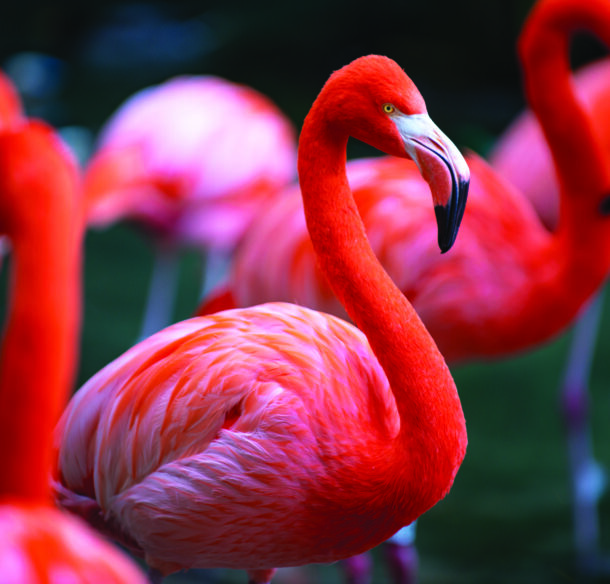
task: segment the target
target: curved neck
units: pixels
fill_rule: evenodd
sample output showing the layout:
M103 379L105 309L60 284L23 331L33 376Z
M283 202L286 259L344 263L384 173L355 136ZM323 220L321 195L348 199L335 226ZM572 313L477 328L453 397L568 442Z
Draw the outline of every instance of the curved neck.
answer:
M427 474L428 483L421 489L429 489L427 496L439 496L437 485L447 490L463 457L466 445L465 423L456 388L442 356L412 307L381 266L370 247L349 186L345 171L347 136L335 130L314 104L303 126L299 148L299 176L308 228L318 260L335 293L355 323L365 334L391 385L401 422L401 430L393 451L398 474L422 472L418 480Z
M566 276L571 279L575 277L574 269L589 280L596 288L610 268L610 239L608 235L609 217L600 212L602 203L610 193L610 168L606 164L603 146L594 126L594 121L588 114L576 95L572 84L569 57L569 43L573 34L580 30L590 31L610 45L610 4L605 0L546 0L536 6L528 19L519 42L519 47L523 65L525 87L529 103L539 120L551 150L561 188L561 205L559 226L556 232L555 243L560 249L553 252L566 260Z
M32 206L27 211L27 222L11 217L1 219L3 227L8 222L12 253L8 316L0 356L0 459L0 499L19 499L42 503L51 499L48 485L51 469L51 445L53 428L66 401L73 377L77 354L76 348L80 319L80 228L77 221L75 182L51 176L38 170L36 161L32 160L23 171L38 174L35 185L30 181L23 192L12 192L0 186L0 197L10 197ZM33 188L38 195L30 197Z

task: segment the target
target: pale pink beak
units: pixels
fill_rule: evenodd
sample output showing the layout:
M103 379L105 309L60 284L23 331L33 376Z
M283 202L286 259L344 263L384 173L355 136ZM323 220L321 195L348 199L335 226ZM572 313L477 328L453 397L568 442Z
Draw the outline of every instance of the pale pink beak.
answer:
M431 190L438 227L438 243L442 253L448 251L452 246L456 238L465 208L470 180L470 173L467 163L455 145L434 123L426 113L407 115L398 112L391 117L402 139L407 153L416 164Z

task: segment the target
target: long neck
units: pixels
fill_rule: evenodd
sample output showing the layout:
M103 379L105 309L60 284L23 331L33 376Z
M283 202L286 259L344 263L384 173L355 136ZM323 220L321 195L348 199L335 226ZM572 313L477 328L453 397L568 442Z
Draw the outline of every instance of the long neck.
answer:
M74 221L76 192L52 193L53 189L73 189L75 185L43 174L35 188L49 190L48 205L33 205L26 224L13 224L10 235L12 252L12 269L10 285L9 314L0 355L0 466L0 499L18 499L38 502L50 500L48 485L51 468L51 440L53 428L64 404L72 381L76 359L76 347L80 316L79 257L79 230ZM29 192L3 192L0 188L0 197L21 198L26 205Z
M442 356L412 307L385 272L371 249L349 187L345 170L347 136L333 130L315 104L304 123L299 146L299 176L308 228L319 262L334 291L355 323L366 335L390 382L401 421L401 430L393 454L401 473L425 471L430 482L425 485L438 496L438 489L448 489L464 455L466 438L464 418L455 386Z
M559 226L556 232L553 256L564 261L562 274L566 281L581 288L582 294L588 295L600 284L610 268L610 248L609 217L599 212L610 192L610 166L606 164L604 151L593 122L575 94L571 80L569 57L569 40L577 30L591 31L610 44L610 4L605 0L547 0L539 3L530 16L522 34L519 46L523 63L525 86L529 103L539 119L552 153L561 187L561 205ZM574 298L579 294L573 289Z

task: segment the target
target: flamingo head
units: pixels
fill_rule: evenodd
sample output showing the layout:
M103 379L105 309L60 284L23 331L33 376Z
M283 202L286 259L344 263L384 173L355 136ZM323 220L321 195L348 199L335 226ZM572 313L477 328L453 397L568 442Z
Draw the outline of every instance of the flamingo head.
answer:
M442 252L448 251L454 243L465 208L470 178L470 172L466 162L457 148L429 117L423 98L413 82L393 60L382 56L370 55L356 60L334 73L322 90L319 100L332 115L328 116L329 127L335 128L339 135L349 135L391 155L410 158L415 162L431 190L438 226L438 243Z

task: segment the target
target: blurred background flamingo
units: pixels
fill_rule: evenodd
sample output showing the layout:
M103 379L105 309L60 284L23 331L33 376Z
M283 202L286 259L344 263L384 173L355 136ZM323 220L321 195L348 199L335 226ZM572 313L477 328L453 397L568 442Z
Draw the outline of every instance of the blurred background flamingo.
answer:
M52 507L49 480L51 473L51 433L66 402L75 371L80 313L80 268L82 221L80 182L76 167L66 148L48 126L40 122L22 120L0 130L0 232L10 240L12 278L11 299L0 356L0 468L0 581L5 583L94 584L101 581L113 584L144 584L145 580L136 567L120 552L98 536L82 521Z
M602 298L601 293L592 300L575 326L561 390L561 406L566 426L573 498L574 540L580 563L586 565L599 553L599 533L598 504L606 486L606 472L597 462L593 453L588 384L594 355L597 333L601 318ZM494 168L516 186L529 198L541 219L550 230L557 230L559 218L559 189L556 172L543 134L535 117L527 110L517 118L499 139L490 155L490 161ZM573 75L575 91L594 121L606 153L606 162L610 167L610 59L602 59L580 69Z
M220 277L232 252L255 217L263 213L279 189L296 178L296 138L292 124L271 101L253 89L211 76L184 76L141 91L127 100L110 119L102 131L98 146L87 167L84 185L89 225L107 226L121 219L130 219L145 229L155 248L155 262L140 337L144 338L173 321L179 252L187 246L201 251L204 261L202 292Z

